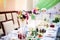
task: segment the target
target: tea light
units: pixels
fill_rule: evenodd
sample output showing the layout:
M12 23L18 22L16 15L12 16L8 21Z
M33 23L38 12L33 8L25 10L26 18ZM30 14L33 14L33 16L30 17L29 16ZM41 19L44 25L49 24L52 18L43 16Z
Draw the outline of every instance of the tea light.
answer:
M18 38L16 37L11 37L10 40L18 40Z

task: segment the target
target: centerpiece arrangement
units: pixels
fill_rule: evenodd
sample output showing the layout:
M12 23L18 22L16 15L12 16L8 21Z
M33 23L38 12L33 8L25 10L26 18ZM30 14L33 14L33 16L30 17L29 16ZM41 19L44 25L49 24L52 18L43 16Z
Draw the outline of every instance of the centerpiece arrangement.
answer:
M51 25L49 22L50 21L50 18L49 17L51 16L46 12L46 8L41 9L41 11L38 8L33 9L32 11L20 11L18 12L18 17L21 20L22 26L21 27L24 27L24 29L23 30L25 31L24 34L20 33L18 34L19 39L35 40L34 39L40 40L41 38L43 38L44 33L46 33L46 30L50 27L54 28L55 27L55 25ZM55 20L53 20L52 22L56 23L59 22L59 18L55 18ZM24 25L25 23L26 25ZM24 22L26 22L24 23ZM24 25L24 26L23 25ZM29 26L28 26L29 25ZM25 29L26 29L26 30Z

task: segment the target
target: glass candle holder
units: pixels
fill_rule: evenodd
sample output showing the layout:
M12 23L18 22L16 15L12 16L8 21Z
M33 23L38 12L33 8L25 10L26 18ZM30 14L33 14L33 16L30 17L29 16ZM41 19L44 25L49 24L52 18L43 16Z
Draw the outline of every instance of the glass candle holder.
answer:
M18 38L21 39L22 39L23 36L20 34L18 34Z
M50 27L53 28L56 26L52 24L51 23Z
M25 39L26 38L26 34L18 34L18 38L21 39Z

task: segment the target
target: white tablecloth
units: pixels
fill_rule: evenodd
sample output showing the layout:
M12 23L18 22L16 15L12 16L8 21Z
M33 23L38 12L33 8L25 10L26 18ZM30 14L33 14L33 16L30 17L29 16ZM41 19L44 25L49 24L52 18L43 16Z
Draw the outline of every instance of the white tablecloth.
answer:
M51 28L49 27L46 32L43 36L44 37L40 40L55 40L56 38L57 33L59 26L60 25L57 25L53 28ZM3 36L4 40L10 40L11 37L17 38L15 39L18 40L18 36L17 32L21 30L20 29L24 28L23 27L17 30L12 31L12 32L4 37Z

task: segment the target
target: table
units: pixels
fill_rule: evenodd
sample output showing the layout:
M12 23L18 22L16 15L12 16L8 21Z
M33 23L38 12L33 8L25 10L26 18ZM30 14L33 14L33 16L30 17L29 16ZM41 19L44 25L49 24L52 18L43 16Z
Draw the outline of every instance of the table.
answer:
M59 29L60 25L57 24L54 28L49 27L46 32L47 33L44 33L43 37L37 40L55 40L57 35L58 27ZM9 38L16 38L14 39L19 40L18 37L18 31L22 31L20 32L24 31L20 29L25 29L22 27L17 30L14 30L10 33L4 37L3 36L4 40L12 40ZM29 40L27 38L25 39L21 39L24 40ZM36 40L36 38L30 38L34 40L35 39Z

